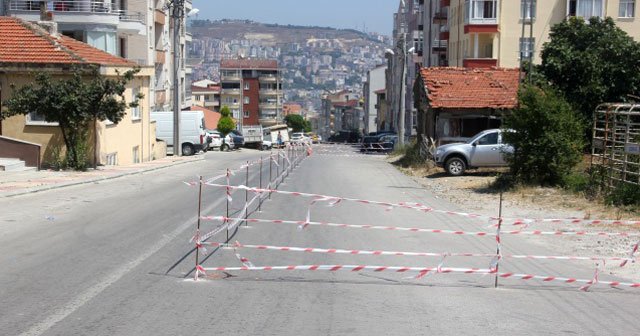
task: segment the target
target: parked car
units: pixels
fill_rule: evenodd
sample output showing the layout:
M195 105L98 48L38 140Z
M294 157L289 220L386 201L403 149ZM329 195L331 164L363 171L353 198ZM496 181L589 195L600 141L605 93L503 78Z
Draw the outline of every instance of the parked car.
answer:
M235 148L231 135L229 133L223 140L220 132L216 130L211 130L207 129L206 132L211 140L209 148L211 149L216 148L220 149L222 151L233 149Z
M308 137L302 132L295 132L291 134L291 139L289 140L293 143L309 144L311 143L311 139Z
M436 165L443 167L449 175L458 176L463 174L467 169L485 167L499 167L507 165L504 156L505 153L513 153L513 147L503 142L502 137L503 130L497 129L490 129L478 133L465 143L455 143L436 147L435 156Z
M229 134L231 137L233 141L234 146L238 149L244 146L245 142L244 137L240 132L236 130L232 130Z
M376 152L391 152L394 148L398 138L395 134L379 134L377 135L364 136L362 144L360 150L362 152L369 152L367 151Z
M310 133L305 133L305 136L309 137L311 139L311 143L314 144L315 144L319 143L320 139L318 135L312 132L308 132Z

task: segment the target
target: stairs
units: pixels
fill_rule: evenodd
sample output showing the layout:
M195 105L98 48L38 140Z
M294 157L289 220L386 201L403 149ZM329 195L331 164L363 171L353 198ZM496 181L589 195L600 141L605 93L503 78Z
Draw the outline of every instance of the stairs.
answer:
M12 158L0 158L0 171L34 171L38 169L35 167L27 167L25 166L25 162L21 160Z

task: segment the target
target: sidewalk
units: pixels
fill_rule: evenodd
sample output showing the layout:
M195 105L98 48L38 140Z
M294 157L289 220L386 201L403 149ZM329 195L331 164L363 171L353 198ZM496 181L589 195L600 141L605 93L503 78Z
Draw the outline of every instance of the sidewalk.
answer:
M195 155L187 157L177 157L169 156L162 159L126 166L102 166L97 169L90 169L85 172L69 171L53 171L53 170L6 172L0 170L0 197L9 197L87 183L111 179L160 169L187 163L199 161L204 159L204 155Z

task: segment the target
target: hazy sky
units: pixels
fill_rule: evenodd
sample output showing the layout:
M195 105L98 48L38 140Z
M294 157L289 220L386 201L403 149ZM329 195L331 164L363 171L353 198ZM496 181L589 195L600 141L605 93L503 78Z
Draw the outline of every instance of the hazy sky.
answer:
M193 0L193 8L199 8L198 19L209 19L214 20L226 18L231 19L247 19L265 23L305 25L341 28L356 28L363 31L363 24L368 32L377 32L387 35L391 35L393 20L393 14L398 8L399 0Z

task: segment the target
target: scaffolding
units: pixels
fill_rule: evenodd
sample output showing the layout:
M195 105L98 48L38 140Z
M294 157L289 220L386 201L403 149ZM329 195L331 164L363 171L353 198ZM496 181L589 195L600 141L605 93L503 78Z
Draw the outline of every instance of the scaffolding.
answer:
M602 167L605 173L605 187L613 188L620 183L626 183L640 186L640 104L603 104L598 106L594 114L591 165Z

